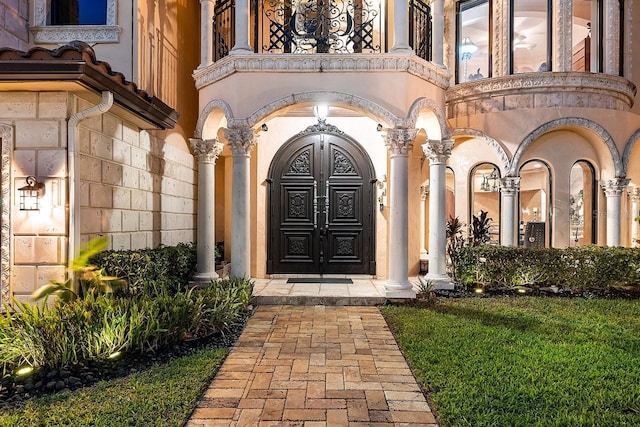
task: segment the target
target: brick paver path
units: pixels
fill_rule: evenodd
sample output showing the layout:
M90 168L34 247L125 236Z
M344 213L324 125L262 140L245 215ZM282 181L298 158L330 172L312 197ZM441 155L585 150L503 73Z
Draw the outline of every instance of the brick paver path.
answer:
M192 415L187 427L206 426L364 426L437 426L435 419L383 318L376 307L274 306L260 306L248 322L244 331Z

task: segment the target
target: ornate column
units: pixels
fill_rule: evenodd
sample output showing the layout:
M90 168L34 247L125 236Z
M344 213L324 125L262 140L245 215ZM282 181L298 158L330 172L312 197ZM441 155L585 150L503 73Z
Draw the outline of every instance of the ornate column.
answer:
M198 160L198 205L197 228L197 271L194 277L194 281L208 282L218 278L215 268L215 162L222 151L224 145L216 139L205 140L192 138L190 142L193 151Z
M625 188L628 184L630 180L625 178L617 178L610 180L604 180L601 184L606 196L606 242L607 246L620 246L621 218L621 196Z
M509 41L509 12L510 8L509 4L509 0L493 0L493 12L492 26L494 40L493 45L492 57L493 61L492 68L492 76L495 77L509 75L509 63L508 59L510 54L511 47Z
M200 0L201 8L201 62L198 68L204 68L213 63L213 27L214 5L214 0Z
M629 194L631 202L630 212L631 230L631 247L640 247L640 245L637 241L640 237L638 234L639 229L640 229L638 221L635 220L639 214L640 202L640 187L634 187L629 190Z
M432 62L439 65L443 65L444 63L444 0L432 0L431 6L432 8L433 31L432 52Z
M394 0L393 7L393 44L391 50L392 53L413 53L413 49L408 45L409 21L409 0Z
M515 210L515 199L520 187L520 177L506 177L501 179L501 187L500 185L502 213L501 214L501 242L503 246L518 246L518 236L516 232L517 228Z
M428 253L426 249L425 227L426 215L426 203L427 197L429 193L429 183L425 181L425 184L420 187L420 198L421 202L420 209L420 260L428 260Z
M388 130L385 136L385 144L390 153L390 176L389 183L390 187L389 202L390 211L389 216L390 227L389 234L389 271L388 280L385 284L386 296L390 298L412 298L416 295L408 278L408 153L411 149L418 129L395 128Z
M229 53L230 54L241 54L254 53L249 43L250 14L249 11L249 0L235 0L235 44Z
M619 0L604 0L603 9L603 22L604 28L603 35L604 41L602 39L604 59L603 64L604 68L603 73L614 75L619 75L620 55L620 51L619 47L620 43L621 23ZM631 58L630 53L627 53L629 58Z
M554 28L550 36L554 37L552 41L553 52L552 53L552 68L548 71L572 71L572 28L573 0L553 0L552 9Z
M232 181L232 214L231 268L230 275L234 277L250 277L251 258L250 251L250 152L257 141L254 131L248 127L239 128L224 128L224 134L232 153L233 162Z
M429 229L429 269L426 279L436 282L439 288L453 288L446 271L446 164L454 144L454 140L447 140L428 140L422 147L430 162Z

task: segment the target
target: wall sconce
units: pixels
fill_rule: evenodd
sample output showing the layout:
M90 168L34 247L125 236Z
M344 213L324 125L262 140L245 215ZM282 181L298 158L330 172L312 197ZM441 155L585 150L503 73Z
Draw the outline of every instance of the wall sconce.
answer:
M314 107L313 110L315 116L318 120L320 122L324 122L326 119L329 113L329 106L326 104L319 104Z
M39 199L42 195L44 191L44 183L39 183L34 176L27 176L26 181L27 185L18 189L19 194L20 208L21 211L39 211Z
M378 194L379 211L383 211L385 203L386 193L386 175L382 175L382 179L377 182L378 190Z

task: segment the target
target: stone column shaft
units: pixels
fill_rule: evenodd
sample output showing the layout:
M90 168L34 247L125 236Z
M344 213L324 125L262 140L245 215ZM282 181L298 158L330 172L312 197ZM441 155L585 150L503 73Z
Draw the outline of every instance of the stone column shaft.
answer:
M426 249L426 238L425 236L426 232L425 228L426 216L426 203L427 197L429 193L429 184L427 183L420 187L420 198L421 202L420 207L420 260L428 259L428 253Z
M198 205L197 228L197 270L193 280L207 282L218 278L215 267L215 162L224 146L216 139L203 140L199 139L190 139L191 147L198 160Z
M390 52L399 53L412 53L413 49L408 45L409 23L409 0L394 0L393 9L394 7L393 16L393 44Z
M214 0L200 0L201 8L201 62L199 68L203 68L213 63L213 26L214 4Z
M249 0L235 0L235 44L229 53L232 54L241 54L254 53L249 43L250 16L249 9Z
M443 66L444 62L444 0L433 0L431 5L432 9L433 23L432 58L432 62Z
M426 278L435 282L439 288L448 288L452 287L446 271L446 162L450 155L454 144L453 140L430 140L422 146L430 162L429 231L429 270Z
M640 201L640 187L633 187L629 192L631 203L630 213L631 229L631 247L639 247L640 245L638 241L637 241L640 237L638 234L639 229L640 229L638 221L636 221L636 217L639 215Z
M519 190L520 182L520 177L506 177L501 180L501 185L500 189L502 198L501 203L502 207L501 218L501 243L505 246L518 246L518 235L516 231L517 228L515 210L515 204L516 196Z
M390 298L412 298L416 296L408 279L408 153L412 146L418 129L408 129L398 128L388 130L385 136L385 143L390 153L390 177L388 181L390 186L389 203L389 220L390 224L389 245L389 275L388 280L385 284L386 296Z
M621 196L624 189L628 184L630 180L623 178L615 178L615 179L603 181L601 185L605 193L606 199L606 206L607 210L606 215L606 242L607 246L620 246L621 222Z
M224 128L224 133L233 156L232 187L232 216L231 220L232 230L231 266L230 275L234 277L249 278L251 269L250 234L250 152L256 142L256 136L251 128L246 127L242 128Z

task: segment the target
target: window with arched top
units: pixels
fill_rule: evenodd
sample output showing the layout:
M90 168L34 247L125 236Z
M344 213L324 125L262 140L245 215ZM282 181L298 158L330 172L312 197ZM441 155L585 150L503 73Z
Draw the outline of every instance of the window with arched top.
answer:
M551 243L551 199L552 178L550 168L545 162L538 160L527 161L520 169L519 216L519 245L527 247L549 247Z
M446 218L455 218L455 176L453 170L449 167L447 167L445 176L446 182Z
M500 231L500 183L501 175L498 167L491 163L482 163L472 169L469 177L470 201L469 205L470 209L469 220L469 225L473 224L473 216L480 218L482 212L487 212L486 218L490 218L490 239L489 243L499 243Z
M596 190L595 171L594 167L588 161L580 160L574 164L570 171L569 204L570 247L587 245L595 243L597 222L597 217L595 209L596 203L595 198L597 194Z

